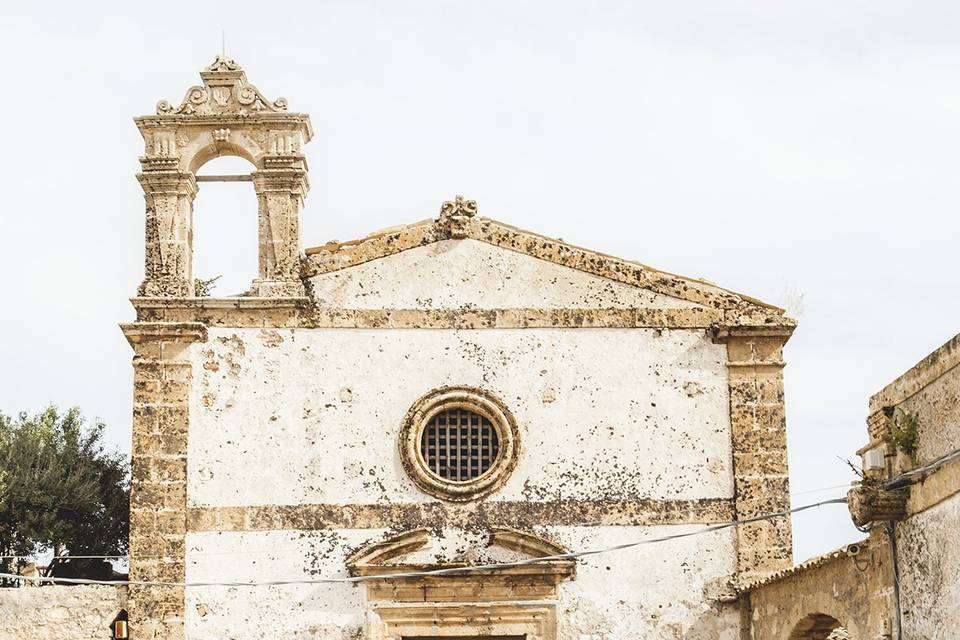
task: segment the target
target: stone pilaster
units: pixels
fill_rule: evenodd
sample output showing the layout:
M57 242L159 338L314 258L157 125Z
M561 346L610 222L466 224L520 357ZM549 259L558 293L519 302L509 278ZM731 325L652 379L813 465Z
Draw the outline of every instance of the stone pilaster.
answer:
M138 177L144 191L146 210L145 277L138 291L138 295L152 297L182 297L194 295L192 276L192 208L197 189L194 174L171 170L141 172ZM156 160L143 160L145 164L155 164Z
M793 326L772 327L733 327L716 329L715 340L727 344L732 447L735 487L735 512L738 520L790 509L784 400L782 347L793 331ZM744 525L737 528L737 582L742 584L792 565L791 520L785 517Z
M259 277L254 281L253 293L258 296L277 297L303 297L305 293L301 277L301 251L300 218L304 198L308 188L305 162L302 155L271 155L264 159L264 168L252 174L259 205Z
M206 327L198 323L134 323L121 326L134 349L134 392L129 567L131 581L181 582L185 581L185 543L187 504L187 443L189 420L189 400L192 377L189 348L192 343L206 340ZM184 588L172 586L130 587L128 607L131 637L135 640L176 640L184 637Z

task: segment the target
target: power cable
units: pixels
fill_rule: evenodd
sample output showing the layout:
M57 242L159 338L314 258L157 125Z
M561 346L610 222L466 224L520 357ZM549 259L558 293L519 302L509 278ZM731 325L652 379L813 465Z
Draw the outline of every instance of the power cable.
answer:
M500 563L388 574L345 577L243 582L177 582L155 581L108 581L74 578L39 577L0 573L0 578L28 581L96 585L159 587L246 587L329 584L334 583L358 583L386 579L425 577L469 573L479 571L493 571L501 569L526 566L547 562L574 559L705 534L743 525L782 517L831 504L846 504L846 498L836 498L782 511L734 521L725 522L692 531L631 542L597 549L559 554L506 563Z

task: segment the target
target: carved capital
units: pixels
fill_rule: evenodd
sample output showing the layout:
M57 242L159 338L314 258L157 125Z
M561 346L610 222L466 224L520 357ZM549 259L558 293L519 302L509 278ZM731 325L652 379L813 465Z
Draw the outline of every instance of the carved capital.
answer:
M289 162L285 166L273 165L265 159L266 168L251 173L256 194L277 193L289 194L304 198L309 189L309 183L305 166L301 163Z
M909 494L909 488L886 489L881 485L871 482L865 482L859 486L855 487L848 492L848 508L855 525L864 526L873 522L888 522L900 520L906 517Z
M137 178L146 195L158 194L186 196L192 198L197 194L197 186L195 177L193 173L174 170L152 170L137 174Z

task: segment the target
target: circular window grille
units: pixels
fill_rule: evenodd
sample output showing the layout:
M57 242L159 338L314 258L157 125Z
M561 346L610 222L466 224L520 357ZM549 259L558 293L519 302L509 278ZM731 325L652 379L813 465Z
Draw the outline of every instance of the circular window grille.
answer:
M499 439L495 428L490 420L481 414L465 409L458 408L444 410L436 414L428 421L421 435L421 454L428 470L447 481L464 482L477 478L488 471L497 457L499 449Z
M399 450L404 467L414 482L426 492L445 499L462 501L480 498L499 487L515 465L519 444L516 426L511 414L497 398L482 390L465 387L448 387L431 392L416 402L405 418L400 435Z

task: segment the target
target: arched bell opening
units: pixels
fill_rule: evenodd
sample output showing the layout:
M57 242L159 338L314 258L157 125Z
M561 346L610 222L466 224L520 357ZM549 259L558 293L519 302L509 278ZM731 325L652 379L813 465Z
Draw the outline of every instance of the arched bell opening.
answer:
M248 292L259 273L258 257L259 253L259 219L257 195L252 182L252 172L256 169L247 158L231 155L213 156L195 172L197 192L193 202L192 227L193 282L195 295L221 297L239 295Z

